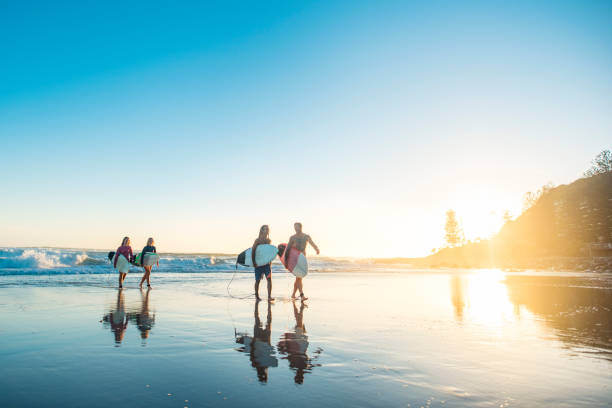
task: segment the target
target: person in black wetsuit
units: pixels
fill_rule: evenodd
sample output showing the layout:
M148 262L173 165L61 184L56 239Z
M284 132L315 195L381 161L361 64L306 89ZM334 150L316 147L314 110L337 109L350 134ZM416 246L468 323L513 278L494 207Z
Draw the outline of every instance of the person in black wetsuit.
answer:
M144 273L139 285L141 289L146 278L148 288L151 288L150 281L150 274L152 269L152 265L150 266L144 266L145 253L156 253L156 248L154 245L154 239L150 237L147 241L147 245L142 249L140 261L144 269ZM159 262L157 262L157 266L159 266Z
M256 250L258 245L265 244L270 244L271 241L269 237L269 229L268 225L263 225L260 229L258 238L254 242L251 253L252 257L252 263L255 268L255 291L256 299L260 300L258 292L260 282L263 276L265 276L267 280L268 300L273 302L274 298L271 295L272 288L271 273L271 267L270 263L263 265L256 265Z
M290 237L290 238L284 253L285 258L289 256L291 248L294 247L305 255L306 247L309 243L315 250L318 256L320 252L318 247L313 241L310 236L302 232L302 225L300 222L296 222L294 225L295 232L297 233ZM291 298L293 299L296 297L296 293L299 289L300 295L302 300L306 300L303 290L302 278L296 277L294 284L293 292Z

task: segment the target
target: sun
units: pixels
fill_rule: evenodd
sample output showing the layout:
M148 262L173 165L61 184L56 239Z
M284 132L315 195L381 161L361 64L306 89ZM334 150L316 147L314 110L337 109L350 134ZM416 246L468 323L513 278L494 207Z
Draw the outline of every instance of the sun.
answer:
M512 204L488 197L480 197L477 199L468 200L460 202L454 209L460 222L464 232L466 240L485 239L491 238L500 230L504 223L504 213L509 210L510 214L516 214L512 210Z

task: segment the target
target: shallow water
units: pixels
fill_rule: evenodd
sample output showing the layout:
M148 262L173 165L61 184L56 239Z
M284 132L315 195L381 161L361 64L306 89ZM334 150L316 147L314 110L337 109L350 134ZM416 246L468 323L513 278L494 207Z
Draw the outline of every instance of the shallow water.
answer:
M288 300L292 281L287 274L275 272L273 293L279 297L273 305L252 300L252 273L153 273L153 290L141 291L135 287L140 275L131 273L124 291L115 290L115 274L0 276L0 401L3 406L189 406L340 406L485 406L556 406L609 406L612 402L612 277L592 274L506 274L499 271L384 271L356 273L314 273L305 278L305 289L311 297L305 304Z

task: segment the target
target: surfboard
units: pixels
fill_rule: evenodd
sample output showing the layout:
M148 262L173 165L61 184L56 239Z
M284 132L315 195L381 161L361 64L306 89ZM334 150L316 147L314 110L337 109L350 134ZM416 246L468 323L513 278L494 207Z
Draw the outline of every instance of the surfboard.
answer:
M279 248L283 253L280 259L285 268L297 277L303 278L307 275L308 271L308 267L307 260L303 253L294 247L292 247L288 256L284 252L284 250L287 246L287 244L280 244Z
M256 262L258 266L264 265L270 263L277 256L278 250L276 246L268 244L257 245L256 252ZM244 266L253 266L252 259L252 247L247 249L239 254L237 259L237 263Z
M144 258L144 263L141 263L142 253L140 253L136 256L135 263L136 265L143 266L152 266L156 264L159 260L159 255L156 253L146 252Z
M113 263L114 265L114 260L118 255L119 257L117 260L116 269L121 273L128 273L129 271L129 267L130 263L129 262L125 256L121 254L115 254L113 258Z

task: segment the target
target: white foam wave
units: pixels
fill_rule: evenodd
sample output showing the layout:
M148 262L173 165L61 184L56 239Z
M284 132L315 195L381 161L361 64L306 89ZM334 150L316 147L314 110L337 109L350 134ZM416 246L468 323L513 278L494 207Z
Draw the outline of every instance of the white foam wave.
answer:
M0 248L0 275L37 275L102 274L115 272L107 257L108 251L97 251L74 249L42 248ZM159 266L154 269L159 272L174 273L191 273L232 272L236 271L236 257L229 255L180 254L161 254ZM357 270L365 265L349 261L318 258L313 258L309 263L310 271L315 272L342 271ZM284 268L276 259L271 266L274 272L283 272ZM238 272L252 272L252 268L239 267ZM138 271L138 267L134 266L132 271Z

